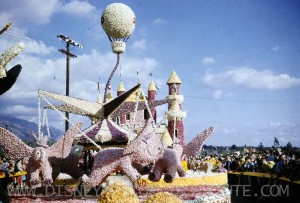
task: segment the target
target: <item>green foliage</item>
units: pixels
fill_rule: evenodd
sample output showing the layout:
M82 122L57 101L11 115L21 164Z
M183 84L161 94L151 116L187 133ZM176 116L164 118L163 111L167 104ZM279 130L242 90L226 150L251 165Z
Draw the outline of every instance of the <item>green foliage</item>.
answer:
M263 151L265 147L264 146L261 141L260 144L259 144L257 149L260 151Z
M233 144L230 149L233 151L237 150L237 146L234 144Z

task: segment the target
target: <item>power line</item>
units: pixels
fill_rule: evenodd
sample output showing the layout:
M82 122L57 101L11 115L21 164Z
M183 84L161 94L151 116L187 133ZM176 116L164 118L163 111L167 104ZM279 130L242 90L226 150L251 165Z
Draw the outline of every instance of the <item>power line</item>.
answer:
M8 33L14 34L17 35L29 36L35 39L41 39L45 41L47 41L51 43L56 43L57 45L57 41L53 39L48 38L43 36L36 35L22 32L17 30L11 29L7 31L9 32Z
M242 99L233 99L219 98L219 99L208 97L192 96L188 95L184 95L185 98L189 98L193 99L204 100L216 101L225 102L238 102L261 103L299 103L300 101L300 100L291 101L285 100L286 101L282 100L283 101L279 100L260 100ZM165 94L169 94L168 93L160 91L157 91L157 93L167 95Z
M5 33L2 35L7 35L5 36L16 38L20 40L33 41L33 40L37 41L37 39L30 38L25 36L19 35L17 35ZM57 47L61 46L60 45L59 43L53 43L45 41L41 41L46 45L49 45Z
M77 57L76 55L70 52L70 45L76 46L82 49L83 47L83 45L79 43L67 36L60 34L61 35L56 36L64 42L66 43L66 50L60 49L57 50L66 55L66 96L69 96L69 87L70 69L69 65L70 57L75 58L73 57ZM67 119L65 122L65 130L66 132L69 128L69 122L67 121L69 118L69 112L66 112L65 114Z
M19 39L29 41L35 40L36 41L42 41L44 44L53 46L58 47L62 46L61 45L61 43L60 43L55 40L53 40L43 36L41 36L30 34L25 33L20 31L14 30L9 30L6 32L2 34L6 36Z

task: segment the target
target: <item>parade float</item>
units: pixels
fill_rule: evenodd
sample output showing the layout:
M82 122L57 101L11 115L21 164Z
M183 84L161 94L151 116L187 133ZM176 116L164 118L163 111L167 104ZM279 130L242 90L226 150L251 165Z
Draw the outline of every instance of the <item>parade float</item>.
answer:
M37 187L46 188L50 186L55 187L60 181L57 177L59 172L67 173L73 178L66 193L74 192L74 196L67 195L67 202L79 201L75 194L82 185L90 188L97 188L95 196L81 197L80 202L101 202L105 203L130 202L178 202L201 203L218 202L226 203L230 202L230 192L227 187L227 172L214 173L209 163L195 163L190 160L200 154L205 140L212 135L214 128L209 127L185 145L184 122L187 113L182 110L184 96L180 94L181 81L174 70L167 81L169 92L165 99L156 100L156 87L153 80L148 85L148 95L144 94L140 80L137 85L126 91L121 80L117 93L117 97L113 98L111 91L111 80L120 63L120 54L125 53L126 43L136 26L136 17L132 10L126 5L119 3L108 5L101 16L101 24L109 39L112 44L112 50L117 56L117 61L107 81L102 101L99 90L97 102L76 98L42 90L38 90L39 112L39 126L37 139L37 147L33 148L26 145L13 134L4 129L0 128L0 145L4 147L5 155L9 158L14 159L27 158L29 162L28 172L29 186L33 188ZM52 109L67 120L62 112L66 112L88 117L91 121L91 126L81 131L81 123L74 124L71 120L67 121L74 126L54 144L49 147L41 129L41 110ZM72 144L82 146L82 163L70 153ZM167 109L161 121L157 121L156 106L167 104ZM46 197L48 202L52 199L58 200L60 196L54 194L50 197ZM62 103L59 105L53 105L50 99ZM19 200L33 202L34 196L29 200L19 198ZM41 108L41 100L47 104ZM39 197L39 201L43 201L43 197ZM68 179L63 183L68 185ZM197 168L197 164L202 167Z

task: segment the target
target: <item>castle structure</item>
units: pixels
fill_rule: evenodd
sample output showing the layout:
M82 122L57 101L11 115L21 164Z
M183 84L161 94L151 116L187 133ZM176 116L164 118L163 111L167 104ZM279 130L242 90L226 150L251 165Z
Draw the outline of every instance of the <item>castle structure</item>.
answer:
M141 131L150 117L150 116L154 119L153 127L155 127L155 133L161 135L165 143L172 148L175 139L176 143L180 142L184 147L184 125L183 121L186 116L186 112L182 110L183 97L180 93L181 81L174 70L167 81L168 89L168 94L165 99L160 100L156 98L157 92L157 87L152 79L148 87L147 95L145 95L141 89L137 90L130 95L119 108L124 110L127 109L123 114L113 114L103 119L97 120L97 118L91 118L92 125L83 131L84 134L103 147L107 147L114 146L123 147L127 145L129 141ZM165 118L157 122L157 113L156 106L168 103L168 108L165 112ZM79 142L88 150L95 147L90 141L84 138L80 138ZM125 93L126 91L121 79L117 91L118 97ZM107 104L114 99L110 87L109 88L106 95ZM98 105L104 105L100 97L100 93L98 89Z
M168 102L168 110L166 111L167 123L161 125L156 129L156 133L158 133L166 137L170 136L173 141L175 136L181 142L179 143L184 144L184 125L183 121L186 116L186 112L182 110L183 95L180 95L180 91L181 81L177 75L175 71L173 71L170 76L167 82L169 95L165 97L172 102ZM146 107L145 109L119 116L113 119L116 123L127 130L138 129L143 127L150 116ZM155 84L152 79L148 87L148 94L146 98L148 102L156 102L157 89ZM126 90L121 80L119 86L117 90L117 96L122 95ZM155 107L150 108L151 115L156 123L157 121L157 112ZM126 102L137 102L133 97L133 99ZM139 101L144 101L143 98L139 98Z
M168 107L168 111L166 112L168 121L168 131L172 138L173 141L175 137L180 140L180 142L183 146L185 145L184 140L184 125L183 120L184 120L186 116L186 112L182 110L182 104L184 99L183 95L180 94L180 89L181 81L179 77L177 75L175 71L173 71L170 76L167 82L167 84L169 88L169 94L166 99L171 99L174 101L170 103Z

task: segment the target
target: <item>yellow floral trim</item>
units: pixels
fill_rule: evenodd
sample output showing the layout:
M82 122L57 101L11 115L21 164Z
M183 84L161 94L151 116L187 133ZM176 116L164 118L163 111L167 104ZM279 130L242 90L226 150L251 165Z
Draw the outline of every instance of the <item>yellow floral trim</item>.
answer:
M168 192L159 192L157 193L156 193L148 197L144 202L145 203L185 203L175 195Z
M179 186L188 186L207 185L224 185L228 183L227 174L228 173L217 173L211 176L195 177L177 177L175 178L173 183L165 183L162 177L161 180L157 182L153 182L151 181L147 178L140 178L137 182L137 186L142 187L165 188Z

